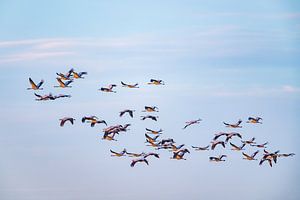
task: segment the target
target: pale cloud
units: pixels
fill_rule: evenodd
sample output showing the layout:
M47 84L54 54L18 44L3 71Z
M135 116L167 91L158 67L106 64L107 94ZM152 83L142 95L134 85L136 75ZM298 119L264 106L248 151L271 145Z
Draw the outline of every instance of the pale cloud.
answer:
M17 53L13 55L5 56L0 57L0 63L12 62L25 61L29 61L41 59L57 57L61 57L74 54L73 52L63 51L58 51L54 52L27 52Z
M149 33L137 34L121 37L91 38L47 38L11 41L0 41L0 50L2 53L0 57L0 63L27 61L33 61L37 59L51 59L56 57L63 58L72 58L76 62L86 60L98 62L100 56L102 60L114 62L114 60L131 59L139 58L146 61L155 57L157 61L162 57L166 58L169 57L177 58L184 57L213 58L214 59L226 57L252 56L257 54L263 48L270 53L287 53L283 50L289 49L289 46L276 45L280 39L279 37L284 38L284 32L257 32L249 30L233 25L224 25L200 29L191 29L172 31L165 33ZM70 57L70 55L76 55L76 57Z
M300 88L289 85L284 85L283 87L282 85L282 90L283 92L292 93L299 93L300 92Z
M211 91L210 95L214 96L225 97L239 97L243 96L254 97L261 97L275 95L286 95L287 93L292 94L299 94L300 92L300 88L298 88L294 86L288 85L284 85L286 86L276 87L270 87L272 88L264 87L245 88L239 89L235 89L215 88L215 89Z

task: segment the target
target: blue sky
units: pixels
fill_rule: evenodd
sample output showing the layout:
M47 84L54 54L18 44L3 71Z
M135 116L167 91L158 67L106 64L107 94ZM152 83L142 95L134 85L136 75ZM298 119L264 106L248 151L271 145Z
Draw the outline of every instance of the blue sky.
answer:
M3 73L0 77L1 124L0 143L0 198L6 200L121 199L183 199L220 199L280 199L295 200L300 198L299 185L298 133L300 85L299 79L300 6L300 1L267 0L246 2L235 0L213 2L204 0L194 1L148 1L62 1L41 2L37 1L4 1L0 1L0 67ZM264 123L258 126L245 124L240 131L245 139L256 137L258 143L269 142L269 151L279 150L283 153L295 152L296 156L292 158L283 158L272 168L243 160L241 153L232 152L229 148L206 152L194 152L189 145L204 146L210 142L216 132L231 130L223 126L222 121L235 122L240 118L245 121L249 116L262 116ZM138 165L134 168L129 167L130 158L110 158L109 148L120 152L124 147L133 152L153 151L144 144L145 127L165 130L161 138L173 137L178 144L185 143L191 152L186 161L169 160L171 153L159 150L161 157L158 161L154 158L149 159L149 166ZM96 115L106 120L109 125L131 123L131 131L117 137L118 142L101 141L103 125L91 128L79 121L83 115ZM65 93L73 95L71 99L61 99L51 102L35 102L32 91L25 90L29 86L28 77L36 81L45 79L43 93ZM85 79L75 81L71 89L55 89L55 72L65 72L71 67L88 73ZM120 81L140 84L141 89L133 90L117 87L117 94L102 94L97 89L112 83L120 84ZM160 109L158 122L140 121L141 111L145 105L156 105ZM71 115L77 119L74 126L59 127L58 118ZM218 164L210 163L207 157L222 154L228 154L227 162ZM118 112L126 108L136 109L135 119L118 117ZM202 123L183 131L184 121L200 118L204 119ZM152 87L146 84L152 78L163 79L167 84L162 87ZM252 153L253 149L246 148L246 153ZM240 142L235 138L234 143Z

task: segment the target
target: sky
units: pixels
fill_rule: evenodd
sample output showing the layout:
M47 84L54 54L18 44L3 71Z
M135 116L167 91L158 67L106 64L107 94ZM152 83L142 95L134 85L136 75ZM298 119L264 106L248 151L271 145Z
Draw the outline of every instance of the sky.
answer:
M300 198L299 185L299 150L300 76L300 2L296 0L256 0L252 1L228 0L211 1L205 0L173 1L82 1L78 0L68 1L0 0L0 68L2 72L0 79L1 124L0 141L0 200L28 200L135 199L219 199L255 199L296 200ZM190 146L207 146L217 132L237 131L224 126L223 121L233 123L239 119L243 120L243 127L239 131L245 139L256 138L257 143L269 142L267 150L285 153L296 153L294 157L282 158L271 168L265 163L260 167L257 161L243 161L241 152L232 152L229 145L224 149L217 147L214 151L196 152ZM157 152L145 144L145 128L165 130L160 138L173 138L177 144L184 144L192 152L185 156L187 160L171 160L172 152L158 151L161 159L149 158L149 166L139 162L134 168L130 167L131 157L117 158L111 157L109 150L120 151L124 148L131 152ZM113 142L102 140L104 124L98 124L93 128L81 122L81 117L95 114L110 125L132 123L129 131L116 137L117 141ZM43 90L35 93L71 94L71 98L40 102L35 101L34 92L27 90L30 76L34 81L45 80ZM57 72L65 73L71 68L89 73L84 79L75 80L71 88L64 89L54 88ZM139 120L145 105L158 106L158 122ZM59 119L68 116L76 118L74 125L59 126ZM97 90L110 84L117 84L116 93L104 93ZM209 156L215 156L227 154L226 162L218 163L209 162ZM136 110L132 119L127 116L120 118L118 113L126 108ZM263 117L263 124L248 124L244 122L251 116ZM139 83L140 89L121 88L120 81L127 83ZM202 118L202 123L182 129L186 121ZM165 86L147 85L151 78L165 80ZM251 154L256 150L247 146L244 152ZM239 138L234 138L231 142L239 144ZM262 149L257 157L262 157Z

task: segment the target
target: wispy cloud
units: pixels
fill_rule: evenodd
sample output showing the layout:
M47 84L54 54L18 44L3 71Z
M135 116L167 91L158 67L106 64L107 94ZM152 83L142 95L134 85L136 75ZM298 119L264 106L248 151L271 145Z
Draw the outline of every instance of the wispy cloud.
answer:
M42 58L44 59L57 57L64 58L71 58L72 55L77 55L72 57L75 61L82 60L90 60L99 61L99 56L103 60L111 59L111 61L125 59L135 59L138 57L147 60L154 57L158 60L162 57L185 58L193 57L202 58L216 58L251 56L256 55L261 57L261 54L257 52L263 50L269 55L273 53L278 54L284 54L291 53L292 47L287 46L292 43L281 41L286 40L283 32L257 32L252 30L248 30L234 25L224 25L200 29L191 29L183 31L170 31L166 33L148 33L138 34L121 37L95 38L50 38L8 41L0 41L0 50L2 53L0 57L0 63L27 61L31 61Z
M289 85L285 85L283 86L270 88L264 87L245 88L241 89L226 89L222 88L211 91L211 95L213 96L228 97L239 97L243 96L254 97L261 97L273 95L279 95L296 94L300 94L300 88L293 86Z

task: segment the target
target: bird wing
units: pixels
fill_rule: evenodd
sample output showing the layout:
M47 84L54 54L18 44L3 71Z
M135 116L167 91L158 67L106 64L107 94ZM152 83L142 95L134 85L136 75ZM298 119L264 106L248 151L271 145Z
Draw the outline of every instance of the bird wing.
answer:
M32 87L33 88L37 88L37 86L31 78L29 78L29 81Z
M243 155L248 158L251 159L252 157L247 154L243 152L242 153Z
M212 150L214 150L215 146L216 148L217 143L213 143L211 147Z
M73 80L68 80L70 81L65 82L66 87L67 86L73 82Z
M252 155L250 156L254 158L257 154L259 151L258 149L257 151L252 154Z
M60 85L61 86L65 86L65 84L60 78L56 78Z
M225 142L224 143L223 141L219 143L222 144L222 145L225 149Z
M122 117L124 115L125 111L121 111L119 116Z
M222 123L228 126L231 124L224 122Z
M124 86L128 86L128 84L125 84L125 83L121 81L121 84Z
M64 119L62 119L60 123L60 126L63 127L65 122L67 121Z
M110 150L110 152L117 155L118 154L120 154L112 150Z
M234 144L230 142L230 145L237 149L239 149L239 147Z
M236 124L237 126L241 124L242 122L242 120L239 120Z
M41 95L34 93L34 95L40 98L43 97Z
M74 69L72 67L65 76L69 78L74 71Z
M157 121L157 118L154 116L150 116L151 119L155 121Z
M145 137L150 140L153 141L154 139L149 136L150 135L145 134Z
M40 88L44 82L44 80L42 79L37 86L37 88Z
M87 75L87 72L81 72L77 75L79 75L80 78L82 75Z
M133 111L131 109L129 112L129 114L133 119Z

